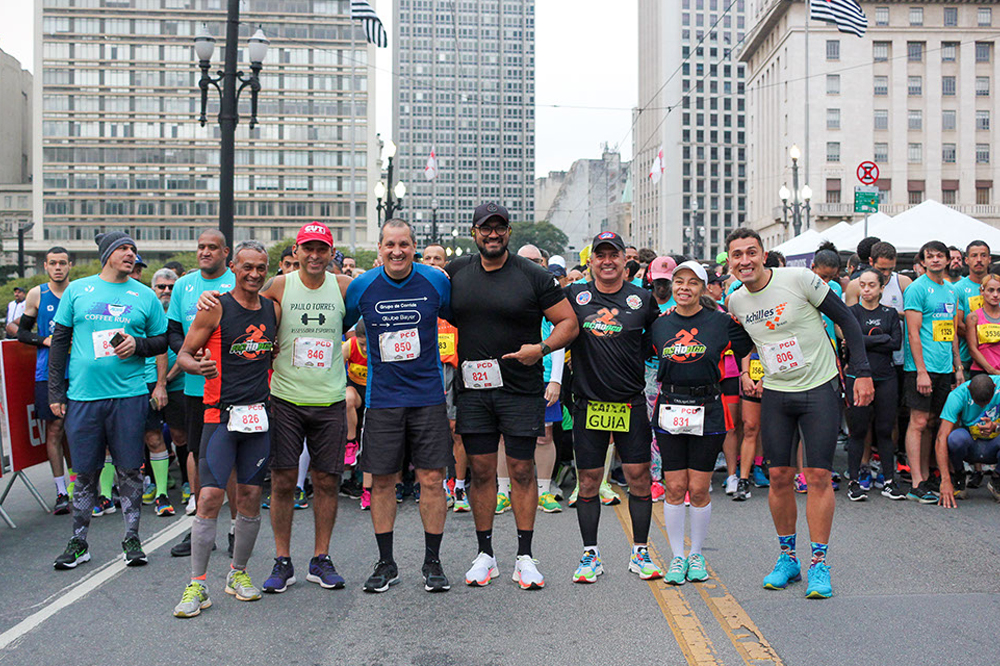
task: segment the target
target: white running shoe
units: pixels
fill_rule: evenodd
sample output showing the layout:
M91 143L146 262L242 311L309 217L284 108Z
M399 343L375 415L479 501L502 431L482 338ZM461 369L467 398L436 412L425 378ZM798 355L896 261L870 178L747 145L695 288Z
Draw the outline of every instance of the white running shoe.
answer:
M189 516L196 514L196 498L194 494L192 494L189 499L185 509L185 514Z
M521 589L527 590L536 589L541 589L545 586L544 578L537 568L537 560L528 555L522 555L517 557L515 566L512 577L512 580L520 585Z
M729 475L726 480L725 490L725 494L731 496L735 495L737 489L739 478L737 475Z
M472 586L484 586L490 583L491 579L498 577L499 573L495 557L480 552L474 560L471 567L467 572L465 578L466 584Z
M727 467L726 461L724 453L720 452L717 457L714 469L715 472L722 471L726 471Z

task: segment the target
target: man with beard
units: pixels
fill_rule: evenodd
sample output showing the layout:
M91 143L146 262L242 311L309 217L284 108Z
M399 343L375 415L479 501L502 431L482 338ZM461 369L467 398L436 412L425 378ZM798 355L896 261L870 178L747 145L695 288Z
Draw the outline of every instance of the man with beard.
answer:
M981 240L974 240L966 247L965 262L969 269L969 275L959 280L953 285L958 299L958 307L959 313L957 331L959 338L959 351L961 358L965 377L969 377L972 360L967 343L965 342L966 324L965 320L968 314L977 310L982 307L983 301L980 291L982 281L988 271L991 257L990 249L987 243Z
M963 255L960 249L954 246L948 246L948 266L944 278L949 282L953 284L957 283L962 276Z

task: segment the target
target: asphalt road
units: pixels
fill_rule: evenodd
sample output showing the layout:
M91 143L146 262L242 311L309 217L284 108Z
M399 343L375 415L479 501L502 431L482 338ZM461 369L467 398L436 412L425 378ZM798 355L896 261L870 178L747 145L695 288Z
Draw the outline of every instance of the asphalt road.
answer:
M777 548L763 490L754 490L751 501L735 504L721 493L721 475L717 475L712 528L705 552L713 576L707 583L673 588L659 582L647 583L626 572L630 529L625 506L603 509L600 538L606 573L592 586L575 585L570 581L581 547L574 511L538 516L534 544L548 586L540 592L523 592L510 579L516 544L512 514L498 516L495 542L502 576L482 590L460 584L476 550L471 514L449 515L441 558L454 587L442 596L424 593L420 576L423 543L417 508L410 499L400 506L395 541L402 582L383 595L366 595L360 588L377 556L369 515L358 510L357 501L343 498L330 555L349 585L331 592L304 581L312 540L311 510L297 511L292 553L300 582L283 594L244 604L223 593L226 560L222 527L207 582L215 605L196 618L180 621L170 615L189 577L187 559L170 558L168 551L191 519L158 517L146 506L141 531L151 560L146 568L126 569L120 563L121 513L94 519L90 539L93 561L72 571L54 571L51 563L70 537L71 517L46 516L18 481L4 505L19 528L0 527L0 664L109 664L428 665L676 664L963 664L996 662L1000 654L995 638L1000 601L1000 508L982 487L954 511L872 496L867 503L851 504L840 490L829 556L836 596L826 602L804 599L805 582L780 592L762 590L760 580L773 564ZM273 543L266 515L249 572L259 585L271 570ZM658 507L651 538L655 554L663 564L670 551ZM29 472L47 498L53 493L45 466ZM800 495L800 549L806 553L805 497Z

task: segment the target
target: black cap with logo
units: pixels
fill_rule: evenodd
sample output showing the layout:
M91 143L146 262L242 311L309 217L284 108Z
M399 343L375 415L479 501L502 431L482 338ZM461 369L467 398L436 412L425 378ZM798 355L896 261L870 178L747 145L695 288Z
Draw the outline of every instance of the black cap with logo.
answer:
M478 226L490 218L497 217L509 224L509 214L506 208L501 205L494 202L485 202L476 208L473 215L472 226Z
M618 234L612 231L604 231L595 236L591 245L592 251L596 251L600 244L609 244L611 245L621 252L625 252L625 242Z

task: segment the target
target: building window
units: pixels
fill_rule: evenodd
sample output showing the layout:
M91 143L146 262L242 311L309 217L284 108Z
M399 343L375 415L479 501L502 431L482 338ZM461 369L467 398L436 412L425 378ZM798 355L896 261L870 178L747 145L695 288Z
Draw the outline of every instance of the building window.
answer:
M840 162L840 142L827 142L826 153L827 162Z
M942 145L942 162L948 164L952 164L956 163L957 152L955 143L946 143Z
M946 205L953 205L957 204L957 190L951 189L949 190L942 190L942 203Z
M991 8L979 8L977 12L977 25L981 27L989 27L992 23L992 15Z
M991 187L976 187L976 205L990 205L990 201Z
M882 75L877 75L873 77L873 94L877 96L886 96L888 93L888 76Z
M831 190L829 188L826 192L826 203L831 204L837 204L841 203L841 189Z
M841 126L841 116L839 108L827 108L827 130L839 130Z
M910 190L908 193L908 201L910 205L916 205L922 203L924 199L922 190Z
M923 62L924 42L907 42L907 53L909 62Z
M989 131L990 127L990 112L987 110L976 110L976 131Z
M954 62L957 60L958 48L959 42L942 42L941 55L942 62Z
M923 7L910 7L909 12L909 22L911 26L923 26Z
M908 130L915 131L922 131L922 110L909 110L907 115L908 119Z
M875 22L876 26L889 26L889 6L876 6L875 11Z
M888 110L884 109L874 109L874 130L889 130L889 117Z
M909 76L907 90L909 96L922 96L922 76Z
M840 61L840 44L839 40L826 40L826 59L832 61Z
M828 95L840 95L840 75L836 74L828 74L826 77L826 89Z
M908 164L918 164L922 163L922 143L908 143Z
M991 60L992 42L975 42L975 58L977 63L989 63Z
M957 114L955 110L942 110L942 131L952 131L956 129L957 123Z
M986 143L976 143L976 164L990 164L990 144Z
M890 48L890 42L881 41L879 42L873 42L873 59L877 62L883 62L889 60Z
M942 76L942 96L955 96L957 88L956 76Z
M957 7L944 7L944 27L958 27L958 11Z
M976 96L990 96L990 78L986 76L976 76Z

